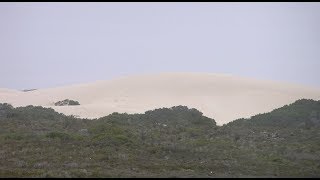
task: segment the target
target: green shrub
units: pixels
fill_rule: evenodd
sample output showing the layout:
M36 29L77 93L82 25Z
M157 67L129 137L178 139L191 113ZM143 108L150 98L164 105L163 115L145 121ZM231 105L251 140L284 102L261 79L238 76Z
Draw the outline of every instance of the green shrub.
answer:
M66 140L71 140L72 138L69 134L61 132L51 132L47 134L46 137L49 138L55 139Z

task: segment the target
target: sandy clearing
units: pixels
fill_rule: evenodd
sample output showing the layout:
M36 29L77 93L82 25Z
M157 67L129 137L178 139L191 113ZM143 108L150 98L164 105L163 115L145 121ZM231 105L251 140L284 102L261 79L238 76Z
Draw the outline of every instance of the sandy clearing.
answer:
M222 74L198 73L161 73L156 74L127 76L105 81L97 81L92 83L80 84L54 88L40 89L34 91L22 92L8 89L0 88L0 102L10 103L14 106L38 105L52 108L59 112L69 115L74 115L87 118L96 118L104 116L114 112L140 113L157 108L179 105L185 105L191 108L195 108L201 111L207 116L215 119L218 125L226 123L239 118L248 117L261 113L267 112L302 98L320 100L320 89L287 83L259 80ZM79 101L81 106L71 106L55 107L53 103L66 98Z

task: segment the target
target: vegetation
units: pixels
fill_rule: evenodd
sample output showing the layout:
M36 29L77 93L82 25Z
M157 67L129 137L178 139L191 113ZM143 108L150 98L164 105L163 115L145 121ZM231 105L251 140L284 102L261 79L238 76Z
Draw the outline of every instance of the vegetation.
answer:
M0 177L319 177L320 173L320 101L302 99L271 112L254 116L249 119L239 119L222 126L217 126L215 120L204 116L197 110L182 106L157 109L140 114L114 113L96 120L81 119L61 114L49 108L31 106L14 108L8 104L0 104Z
M36 89L25 89L21 91L25 92L38 90Z
M56 102L54 105L57 106L69 106L72 105L70 106L75 105L79 105L81 104L77 101L66 99L65 100Z

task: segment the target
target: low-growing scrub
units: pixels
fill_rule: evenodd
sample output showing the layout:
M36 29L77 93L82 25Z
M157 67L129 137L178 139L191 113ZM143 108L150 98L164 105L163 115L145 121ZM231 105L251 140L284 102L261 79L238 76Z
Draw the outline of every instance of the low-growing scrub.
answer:
M222 126L216 126L215 120L203 116L201 112L184 106L157 109L141 114L114 113L96 120L79 119L72 116L66 116L49 108L31 106L15 108L8 104L0 104L0 177L320 177L320 129L318 125L320 110L320 102L311 100L300 100L294 103L264 114L257 115L249 119L239 119Z

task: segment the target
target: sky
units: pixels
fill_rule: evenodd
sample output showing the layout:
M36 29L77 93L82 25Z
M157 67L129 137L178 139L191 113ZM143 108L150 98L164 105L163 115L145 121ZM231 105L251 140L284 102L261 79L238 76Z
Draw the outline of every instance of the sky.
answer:
M280 81L316 87L320 87L320 3L185 3L52 3L32 3L0 3L0 88L23 89L46 88L111 79L116 77L139 74L167 72L191 72L222 73L251 78Z

